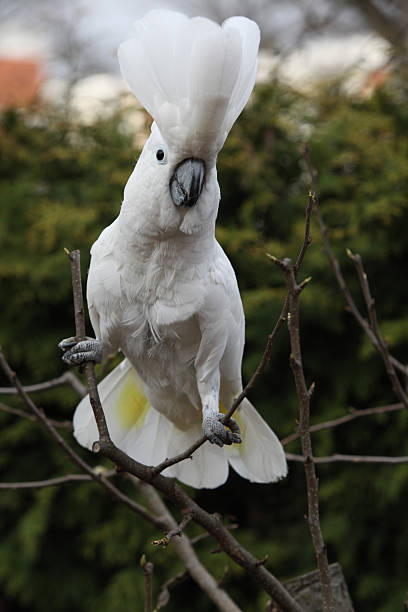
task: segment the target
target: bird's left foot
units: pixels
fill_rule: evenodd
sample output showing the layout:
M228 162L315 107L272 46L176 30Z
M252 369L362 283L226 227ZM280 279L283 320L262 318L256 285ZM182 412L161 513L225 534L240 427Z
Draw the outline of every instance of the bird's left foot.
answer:
M223 424L222 420L225 416L223 413L209 412L203 417L203 432L211 443L221 447L224 445L230 445L234 443L238 444L242 442L241 432L238 424L234 419L230 418L226 424Z

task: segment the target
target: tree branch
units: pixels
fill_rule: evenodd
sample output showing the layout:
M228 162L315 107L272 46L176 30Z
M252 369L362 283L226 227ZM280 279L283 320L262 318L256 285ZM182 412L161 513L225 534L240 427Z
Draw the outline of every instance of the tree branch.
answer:
M320 207L318 197L315 191L316 174L312 167L307 146L305 144L302 154L305 163L310 176L312 193L314 193L314 210L323 240L323 250L328 259L340 289L351 313L359 324L377 350L379 350L378 342L367 320L361 314L355 303L346 283L339 264L331 248L328 236L328 230L323 218ZM406 376L408 376L408 368L394 357L390 354L390 360L394 367L400 371Z
M380 10L373 0L353 0L353 2L348 1L352 4L356 5L361 14L365 17L370 26L394 47L402 47L406 54L407 48L406 39L407 29L407 23L394 18L394 17L385 10Z
M99 433L99 442L94 444L93 451L110 459L125 471L148 483L153 483L155 488L160 491L178 507L182 513L191 514L193 520L206 529L219 543L221 548L239 565L245 568L285 612L301 612L301 608L283 587L277 579L246 550L235 539L223 525L219 517L209 514L194 502L186 492L172 480L157 473L156 468L146 466L134 460L114 445L109 436L95 378L93 365L89 363L85 368L89 389L89 395ZM85 331L82 291L80 272L80 256L79 251L73 251L69 255L71 261L77 335L84 335Z
M151 516L142 506L128 497L118 489L101 474L96 471L83 460L65 441L50 421L31 399L24 390L16 374L10 367L1 350L0 352L0 365L12 385L14 384L25 406L34 414L36 418L44 427L50 435L65 453L72 463L76 465L93 479L100 484L110 492L112 496L123 503L146 519L154 522L161 529L163 525L159 518Z
M152 612L152 577L154 568L153 563L147 561L144 554L141 559L140 564L143 570L144 578L144 585L145 589L144 592L145 596L144 601L144 612Z
M35 416L26 411L19 409L11 407L1 402L0 403L0 410L7 413L27 419L31 421L36 422L37 420ZM51 424L56 428L63 428L72 430L72 425L71 421L59 421L51 419L48 419Z
M360 410L353 410L350 414L331 420L310 426L309 430L311 433L334 428L342 425L362 417L373 415L384 414L390 412L399 411L404 409L404 405L400 403ZM281 444L284 446L297 439L300 437L299 431L287 436L281 440Z
M185 527L190 521L192 517L187 513L182 519L180 523L174 527L169 531L168 531L164 537L158 540L155 540L151 543L155 546L161 546L164 548L166 548L172 539L176 536L181 536L182 533Z
M188 572L192 578L208 596L217 607L217 609L223 612L240 612L240 608L236 605L225 591L219 586L214 578L202 564L199 560L189 539L185 533L181 533L180 527L182 523L178 526L176 522L161 498L152 486L132 478L136 485L139 487L146 498L150 507L154 513L161 516L166 523L168 531L181 536L173 539L172 545L183 562ZM184 520L190 515L185 515Z
M164 582L160 590L155 610L159 610L167 604L170 599L170 594L169 587L178 582L182 582L180 581L187 576L187 571L183 570L171 578Z
M21 489L37 489L75 482L93 481L93 478L87 474L69 474L67 475L40 481L18 482L9 483L3 482L0 483L0 489L10 490ZM114 470L104 474L104 478L110 477L116 474Z
M289 309L287 318L291 347L290 363L292 369L299 401L300 413L299 429L306 475L308 506L308 522L318 565L324 612L334 612L333 598L327 556L326 547L321 530L319 514L318 485L316 474L309 426L310 422L310 400L314 387L314 383L308 390L306 383L303 369L299 327L299 296L308 279L299 285L296 283L295 267L289 258L281 261L275 258L275 263L282 269L285 274L288 291Z
M355 265L360 284L363 294L370 322L370 327L376 339L378 350L384 362L385 368L395 394L400 401L404 404L405 408L408 408L408 398L405 393L399 380L392 363L388 347L382 335L379 327L377 315L375 307L375 301L372 297L367 275L364 269L360 254L353 254L349 249L347 252Z
M80 265L80 253L77 249L71 252L66 251L71 263L72 282L76 333L76 340L79 341L86 338L84 309ZM105 417L102 408L97 389L97 384L93 362L86 362L83 366L87 381L90 401L94 414L98 430L100 442L110 442L110 437Z
M408 463L408 456L394 457L372 456L351 455L337 454L325 457L312 457L315 464L323 464L339 462L366 463L392 464L392 465ZM290 453L286 453L286 456L289 461L293 461L305 463L306 461L305 456Z
M67 371L59 377L40 383L24 386L24 390L28 393L34 393L49 390L49 389L69 384L77 392L80 397L83 397L87 392L86 388L72 371ZM15 387L0 387L0 395L17 395L18 393Z

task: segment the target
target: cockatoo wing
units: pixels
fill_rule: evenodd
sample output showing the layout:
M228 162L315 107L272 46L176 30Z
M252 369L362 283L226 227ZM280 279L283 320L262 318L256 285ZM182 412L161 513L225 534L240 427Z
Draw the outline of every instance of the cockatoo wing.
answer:
M258 25L245 17L233 17L220 26L211 20L200 17L190 18L177 12L162 10L153 10L134 24L135 36L120 45L118 55L122 73L136 97L154 118L164 139L187 153L193 151L195 156L215 156L221 148L230 129L246 103L254 85L257 68L257 55L260 37Z

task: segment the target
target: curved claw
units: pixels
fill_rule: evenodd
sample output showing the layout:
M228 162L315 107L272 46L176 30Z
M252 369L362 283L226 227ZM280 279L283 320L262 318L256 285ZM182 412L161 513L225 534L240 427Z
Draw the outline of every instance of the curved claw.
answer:
M103 347L102 343L100 340L88 337L82 340L78 341L73 336L62 340L58 345L63 352L62 360L69 365L73 366L80 365L86 362L95 362L99 363L102 361Z
M227 431L230 435L232 440L232 443L238 443L238 444L242 442L242 438L240 428L238 423L231 416L224 424L224 426L228 428ZM219 414L219 419L222 421L225 415L221 414Z
M242 440L239 426L237 422L230 418L226 426L222 421L225 416L221 413L214 412L205 415L203 419L203 430L209 441L213 444L215 444L221 447L224 445L230 445L234 443L241 443Z

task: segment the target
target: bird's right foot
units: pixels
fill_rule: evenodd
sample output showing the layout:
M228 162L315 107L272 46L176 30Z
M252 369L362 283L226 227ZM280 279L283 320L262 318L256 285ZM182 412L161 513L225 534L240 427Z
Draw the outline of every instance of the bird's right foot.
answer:
M103 346L100 340L88 337L84 338L83 340L77 341L75 337L71 337L62 340L58 345L63 352L62 360L67 364L73 366L77 366L87 362L93 362L100 363L102 360L103 350Z

